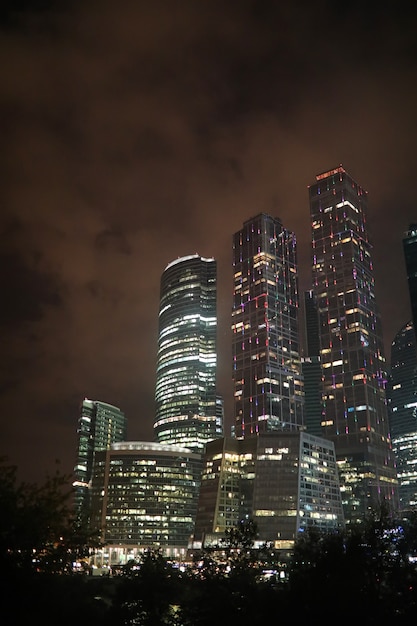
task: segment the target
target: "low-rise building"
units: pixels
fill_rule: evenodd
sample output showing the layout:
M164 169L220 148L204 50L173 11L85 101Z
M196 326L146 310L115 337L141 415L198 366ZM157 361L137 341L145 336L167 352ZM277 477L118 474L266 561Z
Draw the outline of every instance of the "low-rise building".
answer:
M208 443L206 447L193 544L195 548L216 544L224 537L226 530L236 525L239 520L249 518L256 522L259 534L258 543L270 542L276 549L290 552L299 533L313 525L318 529L324 531L342 528L344 524L343 509L333 442L301 431L265 433L242 439L224 438Z
M112 445L108 450L96 453L92 486L92 524L101 530L101 539L110 554L109 564L122 562L129 558L136 558L137 554L148 548L160 548L168 556L179 557L186 552L190 537L193 533L197 506L202 457L198 454L177 446L145 442L123 442Z

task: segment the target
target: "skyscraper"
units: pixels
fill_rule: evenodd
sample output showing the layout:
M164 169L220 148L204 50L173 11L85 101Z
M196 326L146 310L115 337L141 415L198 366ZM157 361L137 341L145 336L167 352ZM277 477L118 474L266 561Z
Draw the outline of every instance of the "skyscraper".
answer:
M303 424L303 390L299 350L298 315L298 282L295 234L284 228L279 219L263 213L244 222L243 228L233 236L234 291L233 295L232 324L235 436L239 438L262 432L278 430L296 430Z
M394 459L389 436L388 415L385 396L386 372L380 317L376 303L371 248L366 220L367 192L341 166L316 176L316 182L309 187L312 234L312 276L319 314L320 348L323 382L322 400L323 404L322 436L334 441L339 468L341 486L346 520L353 523L384 499L388 500L395 509L397 505L397 483Z
M417 224L410 224L408 231L405 232L403 239L403 249L407 275L411 308L413 324L414 324L414 328L417 328Z
M74 498L76 515L88 518L90 503L90 484L93 472L94 456L97 451L108 449L112 443L120 442L126 439L127 421L123 412L117 407L104 402L85 398L81 404L78 425L78 445L77 460L74 470L74 481L73 486L75 491Z
M389 399L390 419L392 443L397 463L397 470L399 482L399 491L400 509L404 511L415 510L417 506L417 355L416 338L413 323L410 321L401 328L396 335L391 345L391 364L389 381L387 393Z
M196 254L182 257L168 264L161 277L156 388L155 392L156 410L154 429L156 440L160 443L178 445L200 453L204 451L206 442L221 436L223 432L221 401L216 393L217 335L217 318L216 261L211 258L204 258Z
M320 352L319 323L317 303L316 298L312 290L304 292L304 307L306 355L302 359L302 371L304 379L304 419L306 430L311 434L318 436L322 434L321 427L322 415L321 390L322 386Z

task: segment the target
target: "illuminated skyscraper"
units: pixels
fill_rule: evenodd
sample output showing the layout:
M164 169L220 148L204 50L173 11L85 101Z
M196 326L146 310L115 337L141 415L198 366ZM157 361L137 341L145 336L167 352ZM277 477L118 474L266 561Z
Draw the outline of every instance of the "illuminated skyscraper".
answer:
M402 511L413 510L417 509L417 355L416 338L413 323L410 321L401 328L396 335L391 345L391 369L387 394L389 399L391 433L393 448L397 462L397 470L399 481L399 491L400 507Z
M78 436L78 449L77 460L74 470L75 510L78 515L88 518L90 503L90 484L92 476L95 452L108 449L112 443L119 442L126 440L127 420L123 412L117 407L104 402L85 398L81 405L77 432Z
M262 213L244 223L243 228L233 236L233 246L234 289L232 316L233 342L233 360L235 436L240 438L261 432L298 429L303 424L303 390L299 350L298 317L298 284L295 234L284 228L279 219Z
M321 395L322 382L321 375L319 324L318 312L316 300L314 293L311 290L304 293L304 307L306 355L302 359L302 371L304 379L304 420L306 429L311 435L321 436L321 414L322 410Z
M339 466L340 480L346 520L353 523L384 499L388 500L395 510L397 503L397 484L395 466L389 435L388 416L385 393L386 371L380 318L375 298L374 279L371 250L366 221L367 192L350 177L343 167L338 167L315 177L316 181L309 189L312 235L312 269L313 287L317 300L319 316L320 348L323 381L323 395L322 436L333 441Z
M169 264L164 271L161 279L156 391L156 416L154 426L156 440L160 443L177 445L198 452L203 452L206 442L223 435L222 404L216 393L216 373L217 355L216 351L217 317L216 263L214 259L201 257L196 254L177 259Z

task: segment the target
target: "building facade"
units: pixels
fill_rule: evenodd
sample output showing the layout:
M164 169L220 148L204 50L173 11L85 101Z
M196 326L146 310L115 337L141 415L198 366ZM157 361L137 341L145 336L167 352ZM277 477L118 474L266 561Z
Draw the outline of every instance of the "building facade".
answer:
M258 545L267 542L286 553L291 551L299 533L311 526L323 531L339 529L345 525L334 447L333 443L300 430L264 433L242 439L224 438L208 444L204 462L194 539L194 547L217 545L227 530L236 525L241 519L250 518L255 522L258 530Z
M397 463L397 470L399 482L399 498L401 511L411 511L417 509L417 349L415 332L413 323L410 321L401 328L396 335L391 345L391 367L387 394L389 399L390 419L392 443Z
M394 458L390 440L385 390L387 378L380 318L376 301L371 247L366 219L367 192L340 166L316 176L316 182L309 187L310 210L312 231L312 280L319 313L320 352L323 379L322 402L322 436L334 442L339 468L339 475L346 520L350 522L359 521L373 507L386 499L394 510L398 505L397 481Z
M403 239L403 250L406 268L412 317L414 328L417 328L417 224L410 224L408 231L405 232Z
M110 449L97 453L92 482L92 522L95 527L101 529L101 539L108 547L110 565L124 562L129 554L134 558L142 551L150 547L161 548L166 555L176 557L185 554L194 526L197 506L199 478L201 471L201 455L177 446L145 442L124 442L111 445Z
M303 387L299 348L298 309L299 304L296 245L295 235L283 227L279 219L263 213L244 222L243 228L233 235L233 260L234 282L232 314L232 331L234 402L234 435L239 438L250 436L257 433L279 430L296 430L303 424Z
M127 420L124 413L117 407L104 402L85 398L81 404L77 430L78 444L76 464L74 468L74 502L76 515L88 519L90 503L90 485L92 477L95 453L99 451L108 449L112 443L119 442L126 439L127 427Z
M321 437L322 407L321 397L322 383L322 378L320 352L319 322L317 302L313 291L310 290L304 293L303 308L305 327L305 354L302 358L302 372L304 380L304 422L306 430L311 434Z
M155 396L156 404L156 415L154 425L155 438L159 443L177 445L203 453L206 442L223 435L222 401L216 393L217 337L217 316L216 261L211 258L204 258L198 255L183 256L167 265L161 278L157 367Z

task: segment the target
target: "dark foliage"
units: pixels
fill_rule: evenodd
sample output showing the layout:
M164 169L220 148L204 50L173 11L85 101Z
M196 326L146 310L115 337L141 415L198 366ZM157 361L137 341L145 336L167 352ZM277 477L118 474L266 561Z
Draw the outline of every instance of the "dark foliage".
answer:
M178 598L181 594L179 572L162 555L158 550L150 550L145 551L139 561L130 561L123 569L117 585L115 596L110 614L112 623L117 624L137 624L149 626L172 625L177 624L176 618Z
M103 626L141 625L146 626L224 626L237 623L241 626L291 621L327 624L333 624L339 617L346 621L359 619L370 626L388 623L392 626L409 624L417 613L417 569L408 556L417 552L417 513L393 520L383 505L359 525L340 532L321 533L313 527L299 536L291 560L286 563L280 562L279 555L270 544L254 549L257 532L256 525L247 519L229 531L220 547L206 549L195 555L194 564L185 569L167 560L159 550L146 550L138 562L132 561L119 570L119 575L106 578L72 573L71 562L87 553L92 538L71 517L67 502L68 492L66 479L58 473L39 486L16 483L16 470L3 463L0 467L0 558L4 574L2 586L2 622L10 626L26 623L41 623L47 626L99 623ZM288 573L285 580L264 574L284 569Z
M86 615L101 614L105 606L95 596L85 592L85 580L73 574L72 563L88 555L90 548L98 544L96 537L75 522L70 501L72 494L69 478L58 471L52 476L47 476L43 484L17 483L17 469L2 459L0 465L0 565L2 572L1 596L2 620L7 625L32 623L36 616L42 616L42 624L72 624L80 611Z
M290 565L288 593L290 599L298 601L300 617L321 619L321 623L328 623L322 609L330 599L334 605L342 610L346 621L357 619L358 614L369 624L405 624L415 614L417 597L417 570L415 564L411 563L409 557L415 545L415 517L400 523L390 518L386 507L382 505L379 511L375 511L361 524L341 532L323 534L312 528L298 539Z
M17 483L17 468L9 465L3 460L0 465L0 566L11 575L21 572L25 574L33 573L56 574L70 573L74 561L87 555L90 548L98 545L98 537L80 525L73 516L71 502L72 490L69 477L57 471L53 476L47 476L44 484Z

